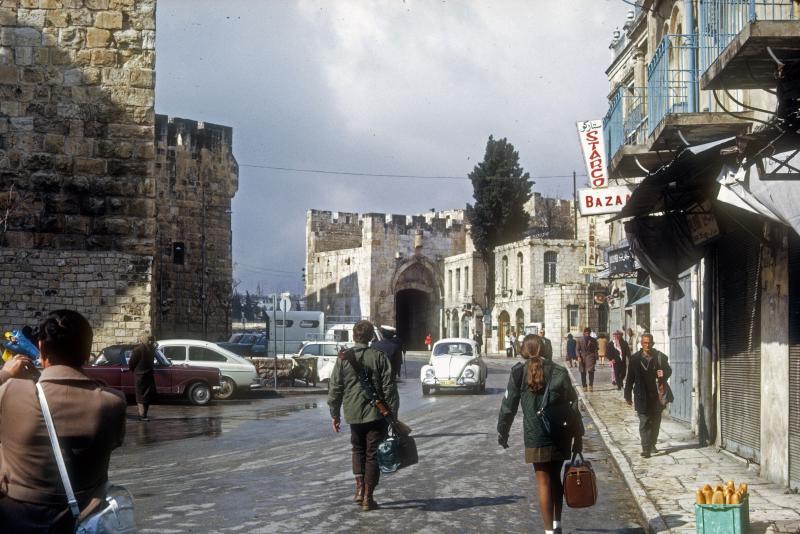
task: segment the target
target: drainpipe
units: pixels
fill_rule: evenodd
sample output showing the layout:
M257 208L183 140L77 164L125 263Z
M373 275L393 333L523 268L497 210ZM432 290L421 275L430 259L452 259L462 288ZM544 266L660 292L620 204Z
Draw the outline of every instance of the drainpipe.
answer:
M693 113L698 111L697 100L697 92L698 79L697 64L698 42L698 33L695 22L693 0L684 0L684 14L685 30L688 34L689 46L689 69L689 87L687 93L687 100L688 112Z

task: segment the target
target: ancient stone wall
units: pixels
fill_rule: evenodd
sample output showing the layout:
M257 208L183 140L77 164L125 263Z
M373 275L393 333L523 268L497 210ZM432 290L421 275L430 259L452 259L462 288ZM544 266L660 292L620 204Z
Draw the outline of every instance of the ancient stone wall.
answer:
M526 205L526 209L530 212L530 223L529 236L554 239L574 239L575 233L574 201L545 197L535 192Z
M238 166L232 152L232 131L230 127L159 115L156 119L156 137L157 155L155 165L156 216L158 221L158 252L155 258L154 280L155 314L155 331L160 338L185 337L215 340L228 337L230 330L230 299L232 279L231 201L238 188Z
M4 330L37 325L48 312L62 308L74 309L85 315L94 328L93 351L117 343L133 342L149 326L151 313L151 261L149 257L118 252L31 250L0 248L0 324Z
M95 345L134 340L141 330L151 328L150 266L155 249L154 188L152 165L154 156L155 0L0 0L0 244L3 261L0 283L4 284L1 326L6 327L34 323L43 312L58 307L74 308L89 316L95 329Z

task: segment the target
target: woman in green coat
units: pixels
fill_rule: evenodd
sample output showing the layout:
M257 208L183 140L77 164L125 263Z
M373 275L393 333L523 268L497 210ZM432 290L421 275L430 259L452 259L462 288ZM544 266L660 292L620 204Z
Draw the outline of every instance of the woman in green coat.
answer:
M544 429L537 412L543 405L545 391L547 390L547 405L553 405L577 400L577 395L565 368L544 358L544 345L540 336L527 335L522 342L521 355L526 361L513 366L498 418L498 443L507 449L509 432L520 403L522 404L525 451L525 462L533 464L538 485L539 505L546 533L560 533L563 501L563 488L560 474L564 461L570 459L570 452L582 452L582 429L576 429L576 437L560 442L554 442Z

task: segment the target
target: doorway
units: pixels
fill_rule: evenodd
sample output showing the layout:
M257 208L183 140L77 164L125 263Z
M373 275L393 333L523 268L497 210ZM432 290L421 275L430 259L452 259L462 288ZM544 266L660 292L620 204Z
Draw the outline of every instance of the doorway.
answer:
M429 294L423 291L414 289L405 289L397 292L395 297L396 323L397 332L407 350L426 350L425 341L426 336L436 337L437 328L432 319L430 298Z

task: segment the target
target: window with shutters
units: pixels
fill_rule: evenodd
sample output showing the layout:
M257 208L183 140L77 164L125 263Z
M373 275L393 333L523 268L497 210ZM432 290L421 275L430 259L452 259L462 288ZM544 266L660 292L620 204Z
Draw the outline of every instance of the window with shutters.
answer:
M544 255L544 284L553 284L557 282L557 252L553 251L547 251Z
M503 255L501 263L501 280L502 284L501 286L503 291L506 291L508 288L508 257Z

